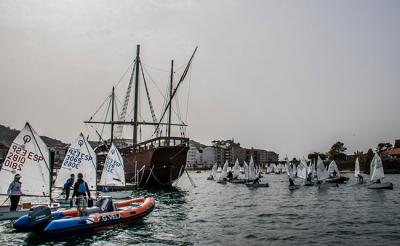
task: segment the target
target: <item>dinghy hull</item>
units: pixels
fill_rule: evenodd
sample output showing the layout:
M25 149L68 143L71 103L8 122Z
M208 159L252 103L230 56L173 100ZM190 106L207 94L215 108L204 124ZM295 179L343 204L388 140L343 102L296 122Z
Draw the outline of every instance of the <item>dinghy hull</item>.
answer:
M30 208L35 206L42 205L44 205L49 206L48 204L33 204L29 206L29 208L22 208L22 206L18 206L16 211L10 211L10 205L1 206L0 209L0 221L5 220L14 220L20 218L20 217L28 214L30 210ZM54 203L50 205L50 208L52 211L56 211L60 206L60 204L58 203Z
M344 183L349 180L349 178L344 176L339 176L341 177L334 178L330 178L325 180L325 182L330 183L335 183L339 184Z
M386 182L384 183L375 183L368 186L368 189L393 189L393 184L390 182Z
M291 190L295 190L300 188L300 186L298 185L291 185L293 186L288 186L288 189Z
M269 184L267 183L261 183L257 184L251 183L246 183L245 185L250 188L264 188L269 187Z
M243 179L232 179L228 181L231 183L238 184L242 184L247 182Z

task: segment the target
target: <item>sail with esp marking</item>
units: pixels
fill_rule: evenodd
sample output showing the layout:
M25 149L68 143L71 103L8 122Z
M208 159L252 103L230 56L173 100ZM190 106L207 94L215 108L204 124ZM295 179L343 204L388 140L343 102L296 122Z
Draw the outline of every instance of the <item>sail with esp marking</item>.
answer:
M9 185L14 179L15 174L21 174L21 190L23 195L38 196L50 196L50 181L49 150L45 143L33 129L27 121L24 127L13 141L2 165L0 173L0 194L6 195Z
M79 172L83 174L83 178L87 183L90 190L96 190L96 174L97 170L96 161L96 155L93 149L89 144L83 134L81 133L69 147L66 155L62 165L57 175L55 183L55 187L59 188L63 188L64 184L71 174L75 174L76 179Z
M124 162L122 157L116 146L112 144L105 161L99 185L106 186L125 186L125 179Z

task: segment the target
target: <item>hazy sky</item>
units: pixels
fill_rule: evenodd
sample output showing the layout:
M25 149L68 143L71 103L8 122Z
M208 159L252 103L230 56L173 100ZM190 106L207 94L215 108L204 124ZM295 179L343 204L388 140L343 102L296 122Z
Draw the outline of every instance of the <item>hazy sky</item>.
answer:
M190 95L188 119L190 137L207 144L212 140L234 138L244 146L274 150L281 154L300 157L312 151L327 151L335 141L343 141L351 153L358 149L364 151L382 141L393 141L400 136L400 1L367 0L319 1L164 1L14 1L0 0L0 123L20 129L28 120L39 134L51 136L69 142L86 129L82 122L90 117L116 84L134 56L137 44L141 44L143 64L166 70L158 75L160 80L167 81L170 59L175 59L177 66L183 66L197 44L199 49L194 61L190 83ZM121 101L127 84L126 78L119 87ZM155 102L162 101L156 90L153 94ZM159 116L162 104L156 110Z

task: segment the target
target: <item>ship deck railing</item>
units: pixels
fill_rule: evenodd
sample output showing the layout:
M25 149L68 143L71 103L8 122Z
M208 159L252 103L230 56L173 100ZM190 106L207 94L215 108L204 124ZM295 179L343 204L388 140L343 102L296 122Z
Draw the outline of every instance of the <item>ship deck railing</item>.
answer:
M127 147L124 149L136 152L145 150L149 150L161 147L176 146L190 147L189 146L189 140L188 138L180 137L157 137L137 144L132 146Z

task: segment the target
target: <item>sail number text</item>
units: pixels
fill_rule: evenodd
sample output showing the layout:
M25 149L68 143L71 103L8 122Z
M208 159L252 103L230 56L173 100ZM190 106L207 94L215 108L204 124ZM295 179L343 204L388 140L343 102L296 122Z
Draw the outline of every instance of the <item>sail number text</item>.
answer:
M9 167L15 170L22 171L23 166L27 159L34 160L32 161L39 162L43 160L44 160L43 156L38 155L33 152L27 150L13 143L8 153L5 162L4 160L4 165L5 167Z
M84 161L88 161L92 160L92 157L89 155L82 153L77 149L69 149L67 154L65 158L63 166L68 167L74 168L78 169L80 164L81 164L82 160Z
M121 163L114 159L108 156L107 157L105 161L104 170L108 172L112 172L115 167L120 167L121 165Z

